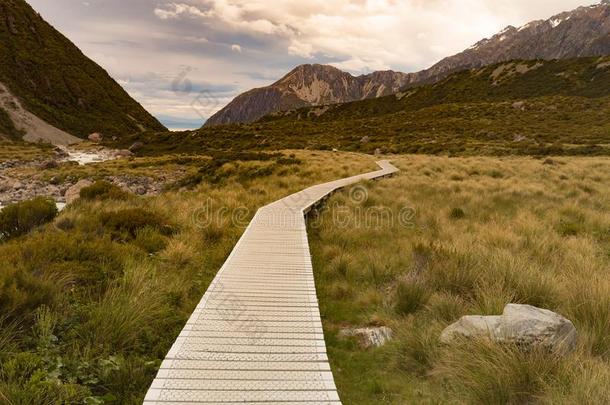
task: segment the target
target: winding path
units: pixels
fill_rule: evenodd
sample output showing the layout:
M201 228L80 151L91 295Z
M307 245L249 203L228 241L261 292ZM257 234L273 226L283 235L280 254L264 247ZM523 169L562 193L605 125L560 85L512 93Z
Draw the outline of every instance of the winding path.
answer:
M381 170L310 187L259 209L210 286L167 355L145 398L144 404L336 404L340 402L328 361L316 294L304 216L313 207L336 190L362 180L379 178L391 175L399 170L386 161L379 161Z

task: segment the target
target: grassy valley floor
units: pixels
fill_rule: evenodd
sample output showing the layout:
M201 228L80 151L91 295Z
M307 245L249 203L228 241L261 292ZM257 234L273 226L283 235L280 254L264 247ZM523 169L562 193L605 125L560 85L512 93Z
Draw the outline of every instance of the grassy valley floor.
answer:
M344 404L391 403L574 403L593 404L610 402L610 215L610 160L606 158L547 158L441 157L406 155L391 157L402 171L394 178L356 186L329 199L325 210L309 218L311 248L329 355L338 387ZM0 402L11 404L139 404L170 346L257 208L307 186L376 169L373 156L340 152L285 151L279 152L215 152L208 156L167 153L80 166L64 163L44 169L23 166L9 169L21 179L98 180L121 175L167 177L161 195L140 197L99 182L52 221L23 235L9 234L0 244ZM580 332L577 352L564 358L481 343L449 348L437 343L441 329L464 314L498 314L507 302L527 303L557 311L572 320ZM395 332L394 340L380 349L362 350L355 341L337 337L339 328L366 325L389 325ZM44 157L48 150L14 148L5 156ZM0 240L5 219L0 213Z
M610 402L610 172L610 161L606 158L454 158L398 155L393 161L402 171L393 179L361 184L334 197L317 217L310 218L310 237L319 299L331 365L344 404L466 403L481 404L598 404ZM564 359L537 350L527 352L514 347L475 342L453 347L442 346L438 339L442 329L465 314L499 315L506 303L523 303L553 310L572 320L579 332L578 349ZM338 337L343 327L387 325L394 330L394 340L379 349L362 350L356 341Z
M137 174L146 168L150 172L180 168L182 179L168 184L160 196L138 197L102 183L85 191L79 201L67 207L53 222L33 230L26 235L13 237L0 243L0 404L50 404L83 403L137 404L141 402L164 356L257 208L313 184L373 170L377 167L372 156L343 153L289 151L272 154L248 153L211 156L183 156L175 155L98 163L95 168L64 165L49 169L48 175L59 177L95 178L95 174ZM22 175L41 176L30 168L23 168ZM0 212L0 240L5 226L4 217Z

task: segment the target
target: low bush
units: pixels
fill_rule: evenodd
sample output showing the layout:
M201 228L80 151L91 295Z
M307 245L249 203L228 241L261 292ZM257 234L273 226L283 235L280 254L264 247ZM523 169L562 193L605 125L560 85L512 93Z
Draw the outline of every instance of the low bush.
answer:
M105 212L101 214L101 223L110 233L113 239L126 239L131 240L135 239L140 231L146 228L154 229L164 235L171 235L174 231L171 225L164 218L153 212L140 208L130 208L116 211Z
M453 208L450 213L449 216L450 218L455 220L459 219L463 219L465 216L465 212L460 208Z
M0 212L0 240L14 238L25 234L29 232L33 229L51 221L55 218L58 212L55 202L50 199L39 197L34 199L21 202L7 206Z
M129 194L123 190L119 187L109 182L100 180L96 182L90 186L83 188L80 192L80 198L84 200L124 200L128 198Z

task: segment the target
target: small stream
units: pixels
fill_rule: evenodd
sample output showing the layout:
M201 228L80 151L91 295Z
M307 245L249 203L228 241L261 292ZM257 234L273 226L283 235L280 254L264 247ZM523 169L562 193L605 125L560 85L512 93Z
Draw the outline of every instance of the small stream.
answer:
M81 166L89 164L98 163L117 159L117 154L115 150L100 149L91 151L74 149L69 147L62 146L58 147L63 151L63 156L57 159L58 162L76 162ZM61 211L65 208L66 204L65 202L57 201L56 204L59 211ZM0 211L8 204L0 202Z
M109 150L87 151L72 149L68 147L60 147L60 149L66 153L66 157L60 160L65 162L68 161L72 161L76 162L80 165L85 165L95 163L99 163L111 160L115 160L117 157L115 151Z

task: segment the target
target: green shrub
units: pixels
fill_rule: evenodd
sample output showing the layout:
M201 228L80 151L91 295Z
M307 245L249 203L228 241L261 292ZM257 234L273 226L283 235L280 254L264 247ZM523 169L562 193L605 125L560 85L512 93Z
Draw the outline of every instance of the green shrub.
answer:
M85 387L71 383L63 383L55 374L60 370L47 370L47 365L44 358L34 353L22 352L17 354L0 365L0 402L10 404L59 404L80 403L79 399L90 395L90 391Z
M12 320L13 319L19 319L22 323L31 311L43 304L50 305L55 302L60 293L61 285L51 278L42 276L37 276L21 267L14 267L11 265L0 265L0 313Z
M0 213L0 239L8 239L24 235L33 229L51 221L55 218L58 212L55 202L53 200L41 197L10 205L4 208Z
M146 228L150 228L157 231L165 235L170 235L174 232L171 226L164 218L155 213L141 208L130 208L117 211L105 212L101 214L101 222L104 227L109 230L113 239L127 239L131 240L137 237L138 232Z
M90 186L81 189L80 193L80 197L84 200L124 200L128 198L129 194L123 190L119 187L113 184L106 181L97 181Z
M462 208L453 208L450 213L449 216L451 219L463 219L466 215Z

